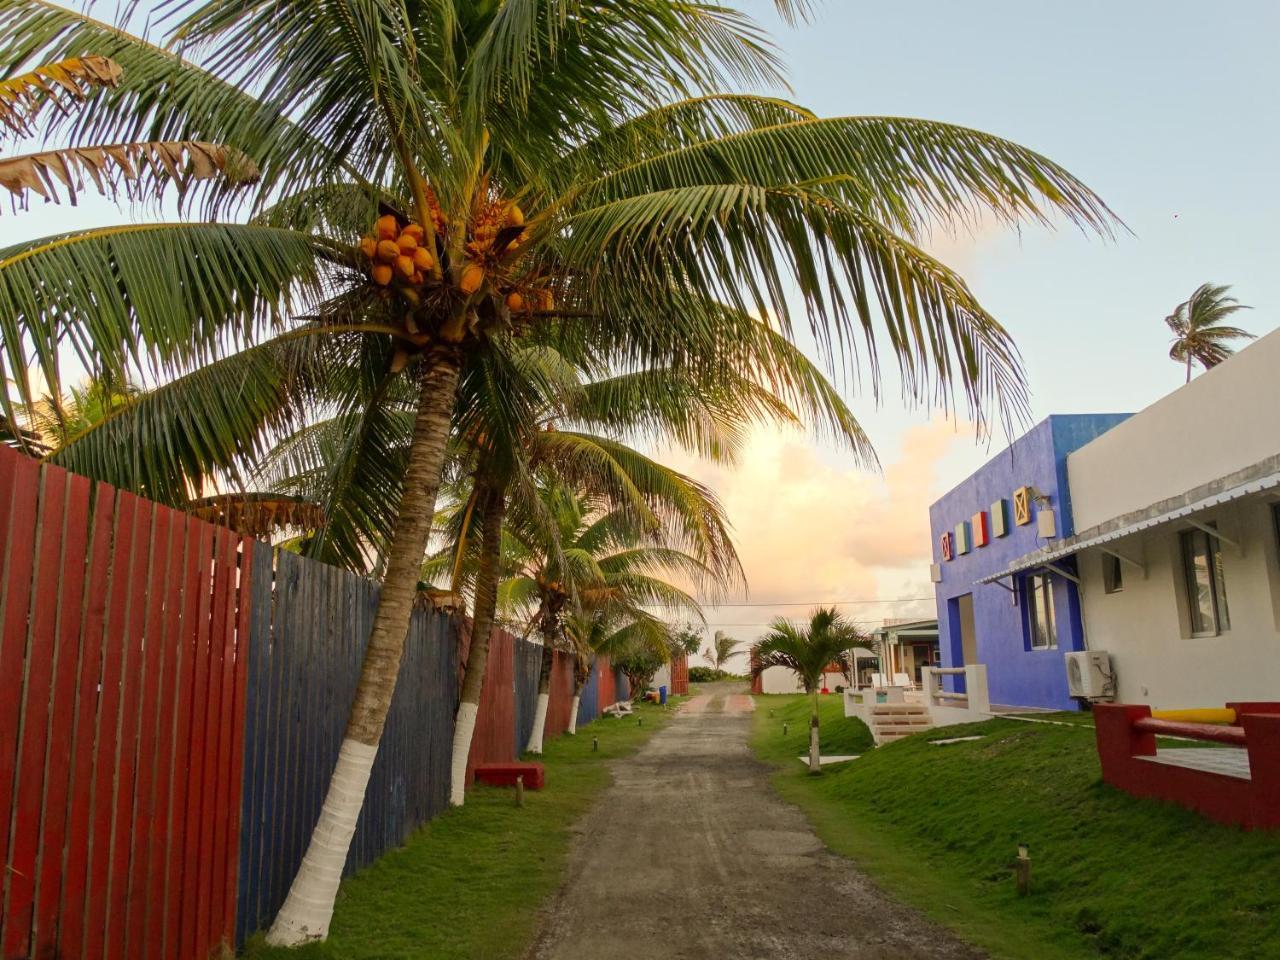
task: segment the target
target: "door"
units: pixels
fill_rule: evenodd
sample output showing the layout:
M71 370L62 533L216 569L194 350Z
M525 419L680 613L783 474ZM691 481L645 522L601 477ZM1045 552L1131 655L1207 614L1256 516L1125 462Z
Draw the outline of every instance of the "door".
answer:
M952 665L958 667L978 663L977 643L973 605L973 595L969 593L950 600L948 606ZM954 683L945 687L959 693L966 692L963 677L958 676L950 678Z

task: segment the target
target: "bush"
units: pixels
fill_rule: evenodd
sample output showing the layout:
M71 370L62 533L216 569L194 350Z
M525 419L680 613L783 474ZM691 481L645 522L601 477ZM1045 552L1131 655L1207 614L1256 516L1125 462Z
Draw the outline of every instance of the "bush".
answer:
M718 679L717 672L713 668L702 666L693 666L689 668L688 675L689 681L693 683L701 683L712 682Z

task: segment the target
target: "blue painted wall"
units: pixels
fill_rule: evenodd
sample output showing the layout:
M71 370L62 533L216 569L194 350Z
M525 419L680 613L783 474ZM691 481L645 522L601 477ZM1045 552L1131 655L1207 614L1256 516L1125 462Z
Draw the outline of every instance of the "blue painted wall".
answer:
M1009 591L998 585L975 583L980 578L1006 568L1014 560L1050 542L1038 537L1036 514L1045 507L1034 503L1032 522L1019 527L1013 517L1013 492L1021 486L1033 486L1050 497L1047 507L1055 512L1058 538L1073 534L1066 469L1066 455L1127 418L1128 414L1050 416L930 507L933 561L942 567L942 581L935 585L942 665L964 666L958 597L972 593L978 662L986 664L992 704L1072 709L1078 705L1068 697L1063 654L1084 648L1079 603L1075 585L1061 576L1053 578L1058 648L1038 651L1030 648L1019 579L1019 601L1015 606ZM969 553L945 562L942 557L940 537L980 511L987 511L999 498L1007 501L1008 531L1005 537L991 536L987 547L972 546Z

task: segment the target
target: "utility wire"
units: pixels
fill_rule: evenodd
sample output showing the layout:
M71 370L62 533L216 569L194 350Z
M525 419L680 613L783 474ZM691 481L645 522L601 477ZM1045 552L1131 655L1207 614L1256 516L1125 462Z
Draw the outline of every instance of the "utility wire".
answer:
M934 596L924 597L843 600L784 601L772 602L699 602L700 606L713 609L728 607L768 607L831 605L912 603L917 602L933 602ZM661 607L669 607L684 606L684 604L666 603L651 603L646 606Z

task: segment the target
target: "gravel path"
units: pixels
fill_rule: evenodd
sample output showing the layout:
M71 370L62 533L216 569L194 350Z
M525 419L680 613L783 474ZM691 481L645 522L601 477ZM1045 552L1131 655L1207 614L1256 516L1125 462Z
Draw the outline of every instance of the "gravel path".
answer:
M731 685L715 685L711 694L685 703L676 718L635 756L613 766L614 783L580 823L566 883L547 912L530 960L630 960L643 956L685 960L840 960L976 960L984 955L883 894L849 862L827 851L797 808L781 800L768 785L768 769L752 757L747 746L753 701Z

